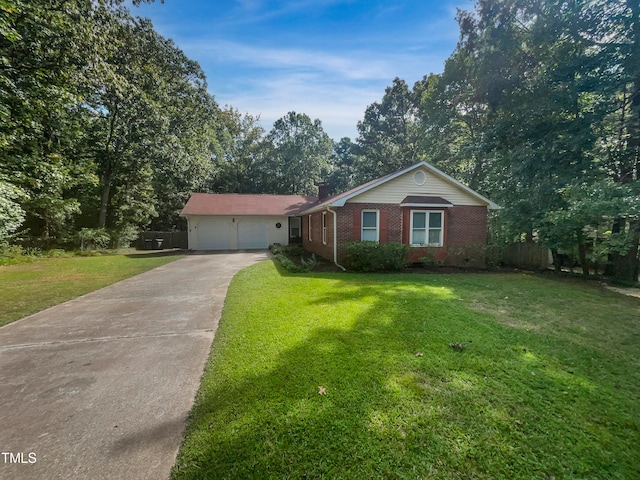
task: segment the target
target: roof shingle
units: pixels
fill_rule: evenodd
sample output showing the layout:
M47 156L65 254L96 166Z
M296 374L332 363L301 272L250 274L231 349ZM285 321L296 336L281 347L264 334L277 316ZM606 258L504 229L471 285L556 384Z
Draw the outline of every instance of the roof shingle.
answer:
M318 198L314 196L288 195L244 194L218 194L194 193L181 212L180 216L197 215L272 215L286 216L295 215L318 202Z
M453 206L453 204L447 200L440 197L432 196L407 196L402 200L401 204L431 205Z

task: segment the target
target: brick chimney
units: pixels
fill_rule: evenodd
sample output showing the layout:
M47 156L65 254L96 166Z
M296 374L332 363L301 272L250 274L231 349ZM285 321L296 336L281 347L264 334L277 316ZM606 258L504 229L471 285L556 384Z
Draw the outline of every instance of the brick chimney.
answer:
M317 184L318 188L318 196L320 201L322 201L329 196L329 184L325 182L322 182Z

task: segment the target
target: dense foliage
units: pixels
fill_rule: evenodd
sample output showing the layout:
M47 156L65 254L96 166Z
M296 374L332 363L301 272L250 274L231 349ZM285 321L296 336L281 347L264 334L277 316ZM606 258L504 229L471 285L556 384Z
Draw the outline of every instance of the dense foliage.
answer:
M350 150L357 158L344 161L343 183L354 185L424 159L502 205L494 234L502 241L539 241L556 252L575 253L587 273L596 261L608 262L609 273L631 281L637 279L640 230L640 5L637 1L599 0L588 2L569 0L477 0L474 12L459 11L460 41L441 74L427 75L410 89L402 79L395 79L380 102L370 105L358 126L359 136Z
M637 279L640 232L640 8L637 0L477 0L474 12L459 11L460 41L440 74L429 74L412 86L397 77L381 99L367 107L356 139L329 140L319 120L291 111L266 132L256 117L228 107L220 108L208 90L203 70L173 43L157 34L148 20L134 17L121 0L56 0L48 2L0 1L0 243L18 235L35 237L59 244L77 237L82 228L105 229L117 243L126 242L139 228L180 229L179 210L193 191L313 194L319 181L328 180L335 193L424 159L503 206L493 223L493 237L501 241L539 241L556 253L576 255L587 271L596 262L607 262L609 273L626 280Z
M217 140L213 134L218 107L207 92L205 76L198 64L187 58L177 46L157 34L148 20L133 17L118 1L63 0L50 2L27 2L12 0L1 5L0 48L2 54L0 72L0 183L3 191L1 236L5 237L18 231L60 243L71 238L81 227L108 228L122 233L155 220L159 226L170 227L175 220L175 210L184 203L190 191L201 187L209 175L211 155L217 150Z
M221 109L207 89L205 74L197 63L187 57L173 42L157 34L149 20L136 17L118 0L60 0L48 2L0 1L0 244L17 237L35 239L44 247L76 242L88 228L108 234L114 245L126 243L142 228L165 229L180 228L179 211L194 191L314 194L314 182L327 176L332 144L318 120L292 112L277 122L267 136L255 117L240 114L231 107Z
M408 245L396 242L384 244L372 241L362 241L360 242L351 242L346 245L346 253L344 262L345 266L351 270L361 272L398 271L406 266L409 249Z

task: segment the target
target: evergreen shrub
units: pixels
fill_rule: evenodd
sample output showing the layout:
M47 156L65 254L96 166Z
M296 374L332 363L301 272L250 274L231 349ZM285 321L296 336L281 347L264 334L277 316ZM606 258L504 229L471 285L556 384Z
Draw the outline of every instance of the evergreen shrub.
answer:
M387 271L399 271L407 265L407 258L409 251L409 247L401 243L390 243L384 244L371 241L362 241L360 242L351 242L346 245L346 254L344 262L345 266L350 270L364 272Z

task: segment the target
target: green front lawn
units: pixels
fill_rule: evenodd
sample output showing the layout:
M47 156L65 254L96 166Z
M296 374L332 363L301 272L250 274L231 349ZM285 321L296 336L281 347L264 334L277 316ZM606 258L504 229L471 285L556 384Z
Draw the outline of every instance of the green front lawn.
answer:
M43 258L27 263L0 266L0 326L11 322L28 315L154 268L182 257L177 255L136 254L128 255L119 254L90 257L75 257Z
M377 275L339 274L289 275L268 261L242 270L233 280L203 380L173 474L174 479L306 478L579 479L593 478L622 479L640 478L640 300L610 292L594 284L529 274Z

